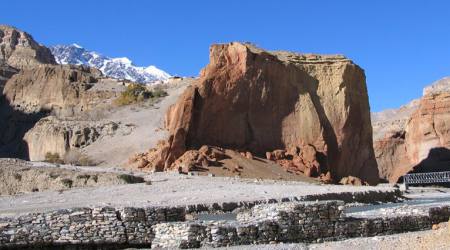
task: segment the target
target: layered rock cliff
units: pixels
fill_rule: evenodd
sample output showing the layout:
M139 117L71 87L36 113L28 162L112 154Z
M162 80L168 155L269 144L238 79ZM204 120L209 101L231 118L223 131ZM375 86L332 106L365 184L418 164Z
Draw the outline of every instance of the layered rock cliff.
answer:
M25 113L34 113L42 111L51 111L59 113L66 112L70 113L83 111L89 109L95 101L103 98L96 98L91 95L98 95L90 90L101 76L101 72L96 69L84 66L62 65L39 65L32 68L23 69L9 80L4 87L3 93L6 99L12 107Z
M19 69L33 67L40 64L57 64L50 50L44 46L37 43L30 34L7 25L0 25L0 60L4 60L9 65Z
M204 145L210 145L249 151L260 156L272 150L297 148L296 153L300 158L303 150L312 148L316 159L320 165L318 171L322 173L330 172L333 179L338 180L346 176L356 176L372 184L378 183L378 172L372 145L372 130L364 71L350 60L342 56L327 56L299 54L287 52L268 52L247 44L237 43L214 45L210 48L210 64L203 70L197 83L187 89L175 105L168 110L166 117L166 126L170 134L169 140L160 143L159 149L152 151L150 166L158 171L174 168L173 163L189 149L194 149Z
M378 119L374 125L375 134L379 134L379 137L374 139L374 147L381 177L393 183L397 182L400 177L410 172L428 172L449 170L450 162L450 78L445 78L425 88L423 97L409 105L408 116L399 118L397 111L390 112L391 116L387 119ZM388 120L401 120L398 124L394 126ZM380 112L377 116L382 116L384 112Z

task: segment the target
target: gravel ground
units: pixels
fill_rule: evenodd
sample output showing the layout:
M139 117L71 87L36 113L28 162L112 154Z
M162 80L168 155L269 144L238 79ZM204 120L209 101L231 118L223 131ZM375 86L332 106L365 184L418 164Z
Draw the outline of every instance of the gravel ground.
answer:
M16 196L6 196L0 197L0 215L11 215L29 212L46 211L55 209L86 206L100 206L104 205L119 206L167 206L224 202L250 201L277 198L292 197L330 193L350 192L383 191L394 190L388 186L379 186L375 187L365 186L360 187L337 185L323 185L300 182L270 181L260 181L252 179L240 179L224 177L189 176L170 173L155 173L144 177L151 181L151 185L143 184L133 184L102 187L93 187L67 190L63 192L46 191L37 193L32 193Z

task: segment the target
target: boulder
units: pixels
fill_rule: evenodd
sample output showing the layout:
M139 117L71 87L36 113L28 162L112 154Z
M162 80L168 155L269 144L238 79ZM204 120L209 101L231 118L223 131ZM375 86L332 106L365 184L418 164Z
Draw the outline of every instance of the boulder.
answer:
M362 180L360 178L352 176L347 176L349 177L344 177L338 182L343 185L347 185L362 186L364 184Z
M253 154L251 152L247 151L246 153L245 151L245 157L248 159L253 160L254 158Z
M299 54L287 52L268 52L248 44L236 43L213 45L210 50L210 64L202 70L199 81L187 89L175 105L168 110L165 122L170 134L164 163L160 162L158 169L166 169L188 149L197 148L204 144L251 152L257 156L278 149L286 150L295 147L310 145L323 156L324 170L314 167L310 172L318 171L331 172L332 178L338 180L347 175L357 176L372 184L378 183L378 171L373 151L369 107L364 71L350 60L340 55L321 55Z
M286 151L284 150L275 150L272 152L273 158L275 161L280 160L282 160L286 158Z

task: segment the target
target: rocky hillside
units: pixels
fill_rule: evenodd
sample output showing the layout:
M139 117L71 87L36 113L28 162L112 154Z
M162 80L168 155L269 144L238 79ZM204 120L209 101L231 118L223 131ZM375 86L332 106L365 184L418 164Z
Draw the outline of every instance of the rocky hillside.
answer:
M153 83L157 81L162 81L167 80L170 76L169 74L159 69L154 66L142 67L135 66L128 58L111 58L94 51L89 51L76 44L70 45L57 45L50 48L58 63L62 64L83 65L94 67L99 69L107 76L119 79L124 79L141 83Z
M57 64L50 50L44 46L38 43L27 33L10 26L4 25L0 25L0 59L6 62L10 66L20 69L35 66L41 64Z
M112 101L127 87L125 82L104 77L100 70L91 67L80 65L57 65L49 49L39 44L27 33L8 26L0 26L1 47L0 74L0 157L17 157L34 160L44 160L46 153L57 153L62 157L70 150L83 148L103 136L112 134L118 131L126 133L130 128L110 121L99 121L98 115L86 115L91 112L111 107Z
M247 44L238 43L222 44L210 47L210 64L202 70L200 79L185 91L176 104L169 109L166 115L166 126L170 134L169 138L145 156L143 163L148 163L147 167L160 171L178 168L177 158L182 161L203 145L208 145L247 151L248 158L257 155L263 156L267 153L269 159L278 159L290 171L302 172L313 177L325 175L336 181L347 176L356 176L371 184L378 183L378 172L372 145L372 132L367 92L364 71L350 60L342 56L305 55L286 52L268 52ZM220 153L203 146L196 162L203 163L204 155L213 162Z
M448 170L448 166L450 166L450 78L446 77L425 88L424 89L422 98L413 101L397 110L389 110L373 114L374 142L374 147L381 177L393 182L397 182L400 177L409 172L420 172Z

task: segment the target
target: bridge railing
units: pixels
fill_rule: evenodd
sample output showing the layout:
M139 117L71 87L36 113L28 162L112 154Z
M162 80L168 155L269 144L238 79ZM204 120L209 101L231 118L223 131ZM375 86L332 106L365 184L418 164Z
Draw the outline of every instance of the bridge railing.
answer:
M450 182L450 171L445 171L443 172L434 172L420 173L416 173L406 174L404 177L404 181L405 189L408 189L409 184L424 184L439 183L443 183Z

